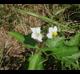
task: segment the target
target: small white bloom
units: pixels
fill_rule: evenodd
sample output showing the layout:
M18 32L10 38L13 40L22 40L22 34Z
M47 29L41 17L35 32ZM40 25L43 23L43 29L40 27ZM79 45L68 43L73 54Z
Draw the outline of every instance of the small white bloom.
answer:
M42 37L43 37L41 33L41 28L39 27L35 27L37 28L31 28L32 32L31 36L32 38L41 42L42 42Z
M57 27L55 25L54 28L52 27L49 28L49 33L48 31L47 37L51 39L52 38L54 37L52 36L57 36Z

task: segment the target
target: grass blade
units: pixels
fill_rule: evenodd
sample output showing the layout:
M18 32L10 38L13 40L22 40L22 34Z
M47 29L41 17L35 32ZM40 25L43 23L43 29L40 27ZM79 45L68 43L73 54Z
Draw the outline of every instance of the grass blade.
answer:
M50 19L45 16L42 16L29 11L25 10L17 9L17 12L21 14L26 15L27 14L38 18L43 20L44 21L48 23L57 24L55 25L59 24L61 24L56 21L51 19Z
M29 65L28 70L42 70L43 69L42 62L41 64L42 59L41 55L39 53L32 55L29 59Z

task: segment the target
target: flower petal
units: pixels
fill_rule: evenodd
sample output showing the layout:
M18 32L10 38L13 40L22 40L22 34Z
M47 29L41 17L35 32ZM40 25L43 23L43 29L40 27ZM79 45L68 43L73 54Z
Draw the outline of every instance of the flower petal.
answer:
M31 34L31 38L36 39L36 35L37 34L33 33Z
M40 33L41 31L41 27L37 27L36 30L37 33Z
M43 38L42 34L32 33L31 36L32 38L39 41L40 42L42 42L42 38Z
M35 33L40 33L41 31L41 27L37 27L35 28L31 28L32 32Z
M47 37L51 39L52 37L52 33L48 33L47 36Z
M42 42L42 38L43 38L42 34L40 33L41 31L41 27L37 27L35 28L31 28L32 32L31 36L32 38L41 42Z
M54 26L53 31L53 32L57 32L57 26Z
M53 32L54 28L53 27L49 27L49 33L52 32Z
M31 31L34 33L36 33L36 28L31 28Z
M39 34L39 36L37 38L38 41L42 42L42 38L43 38L42 34Z
M54 26L54 29L53 27L49 27L49 33L52 32L57 32L57 26Z

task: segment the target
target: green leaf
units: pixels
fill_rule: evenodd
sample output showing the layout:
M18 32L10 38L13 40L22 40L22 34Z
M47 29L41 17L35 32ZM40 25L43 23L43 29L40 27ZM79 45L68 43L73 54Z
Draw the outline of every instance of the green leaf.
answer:
M8 32L9 34L10 35L16 38L16 40L20 41L20 42L24 43L25 39L24 35L20 34L22 33L14 32Z
M31 38L31 34L25 35L22 34L17 32L9 32L9 36L10 35L16 38L16 40L17 40L22 43L23 43L25 47L30 48L36 48L37 47L36 43L37 45L37 41L35 41L35 40Z
M74 47L76 46L72 47L63 46L61 47L55 48L53 49L53 53L57 58L62 59L64 57L68 56L72 56L74 54L79 52L78 47Z
M68 41L65 42L65 45L70 46L78 46L80 41L80 33L77 34Z
M29 59L29 65L28 70L43 70L43 66L41 62L43 61L40 53L35 53L37 54L31 55L31 57Z
M52 48L62 46L64 45L64 37L55 37L57 38L49 39L46 41L46 46L49 46L47 47Z
M36 48L38 42L35 40L31 38L31 34L27 34L29 35L24 36L25 40L24 42L25 46L32 48Z
M72 66L74 68L72 69L79 70L80 70L80 67L78 59L80 58L80 52L78 52L70 56L63 57L62 60L65 64L65 66Z
M80 56L80 52L76 53L71 55L73 56L66 56L66 58L71 59L77 60Z
M76 63L76 61L78 62L78 60L73 60L74 59L70 58L72 59L64 58L62 61L64 65L64 67L66 67L70 68L71 71L71 69L80 70L80 68L79 64Z
M80 52L79 49L77 45L79 44L79 34L76 35L74 38L72 38L72 40L69 41L74 42L73 44L70 45L67 43L66 45L64 40L64 38L55 38L55 39L47 40L46 45L48 46L44 48L42 50L44 50L44 51L51 51L52 56L54 56L56 59L60 60L61 62L65 63L65 67L70 67L71 68L71 66L73 66L73 68L75 68L75 69L80 69L80 67L77 65L77 63L74 62L78 61L79 56L80 57ZM75 40L75 42L73 40ZM75 44L76 41L76 44ZM77 39L76 39L77 38ZM70 42L69 43L70 43Z
M51 48L45 47L43 48L41 48L39 49L45 52L48 51L51 51Z

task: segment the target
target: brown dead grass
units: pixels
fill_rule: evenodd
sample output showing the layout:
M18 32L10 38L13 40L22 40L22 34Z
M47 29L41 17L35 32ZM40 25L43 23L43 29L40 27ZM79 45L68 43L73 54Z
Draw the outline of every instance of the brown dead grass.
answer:
M4 26L0 27L0 49L4 50L3 51L3 58L8 57L5 59L8 59L9 57L8 63L9 61L9 63L5 64L5 66L1 66L3 67L0 69L6 70L12 68L10 67L14 67L12 69L16 68L15 69L17 70L21 65L22 64L10 63L11 58L10 60L10 58L11 57L17 58L20 59L22 58L22 61L24 61L24 57L26 56L24 56L20 53L25 52L25 50L23 46L18 42L17 42L15 38L13 38L10 36L8 34L9 29L7 28L9 27L7 23L7 22L2 23L5 24ZM38 19L35 17L29 16L24 17L20 18L22 19L19 24L16 24L16 20L14 21L13 22L14 27L15 25L14 30L21 33L22 33L26 35L31 32L30 29L30 27L33 27L40 26L44 23L39 19ZM46 10L44 6L45 5L39 4L24 4L26 5L19 4L15 4L14 6L18 6L22 8L26 8L30 10L30 9L34 11L35 12L40 13L42 15L46 15ZM9 12L11 15L11 10L13 6L14 5L12 4L4 4L4 10L8 12L5 17L6 17L6 20L9 15ZM2 62L5 63L5 61Z

